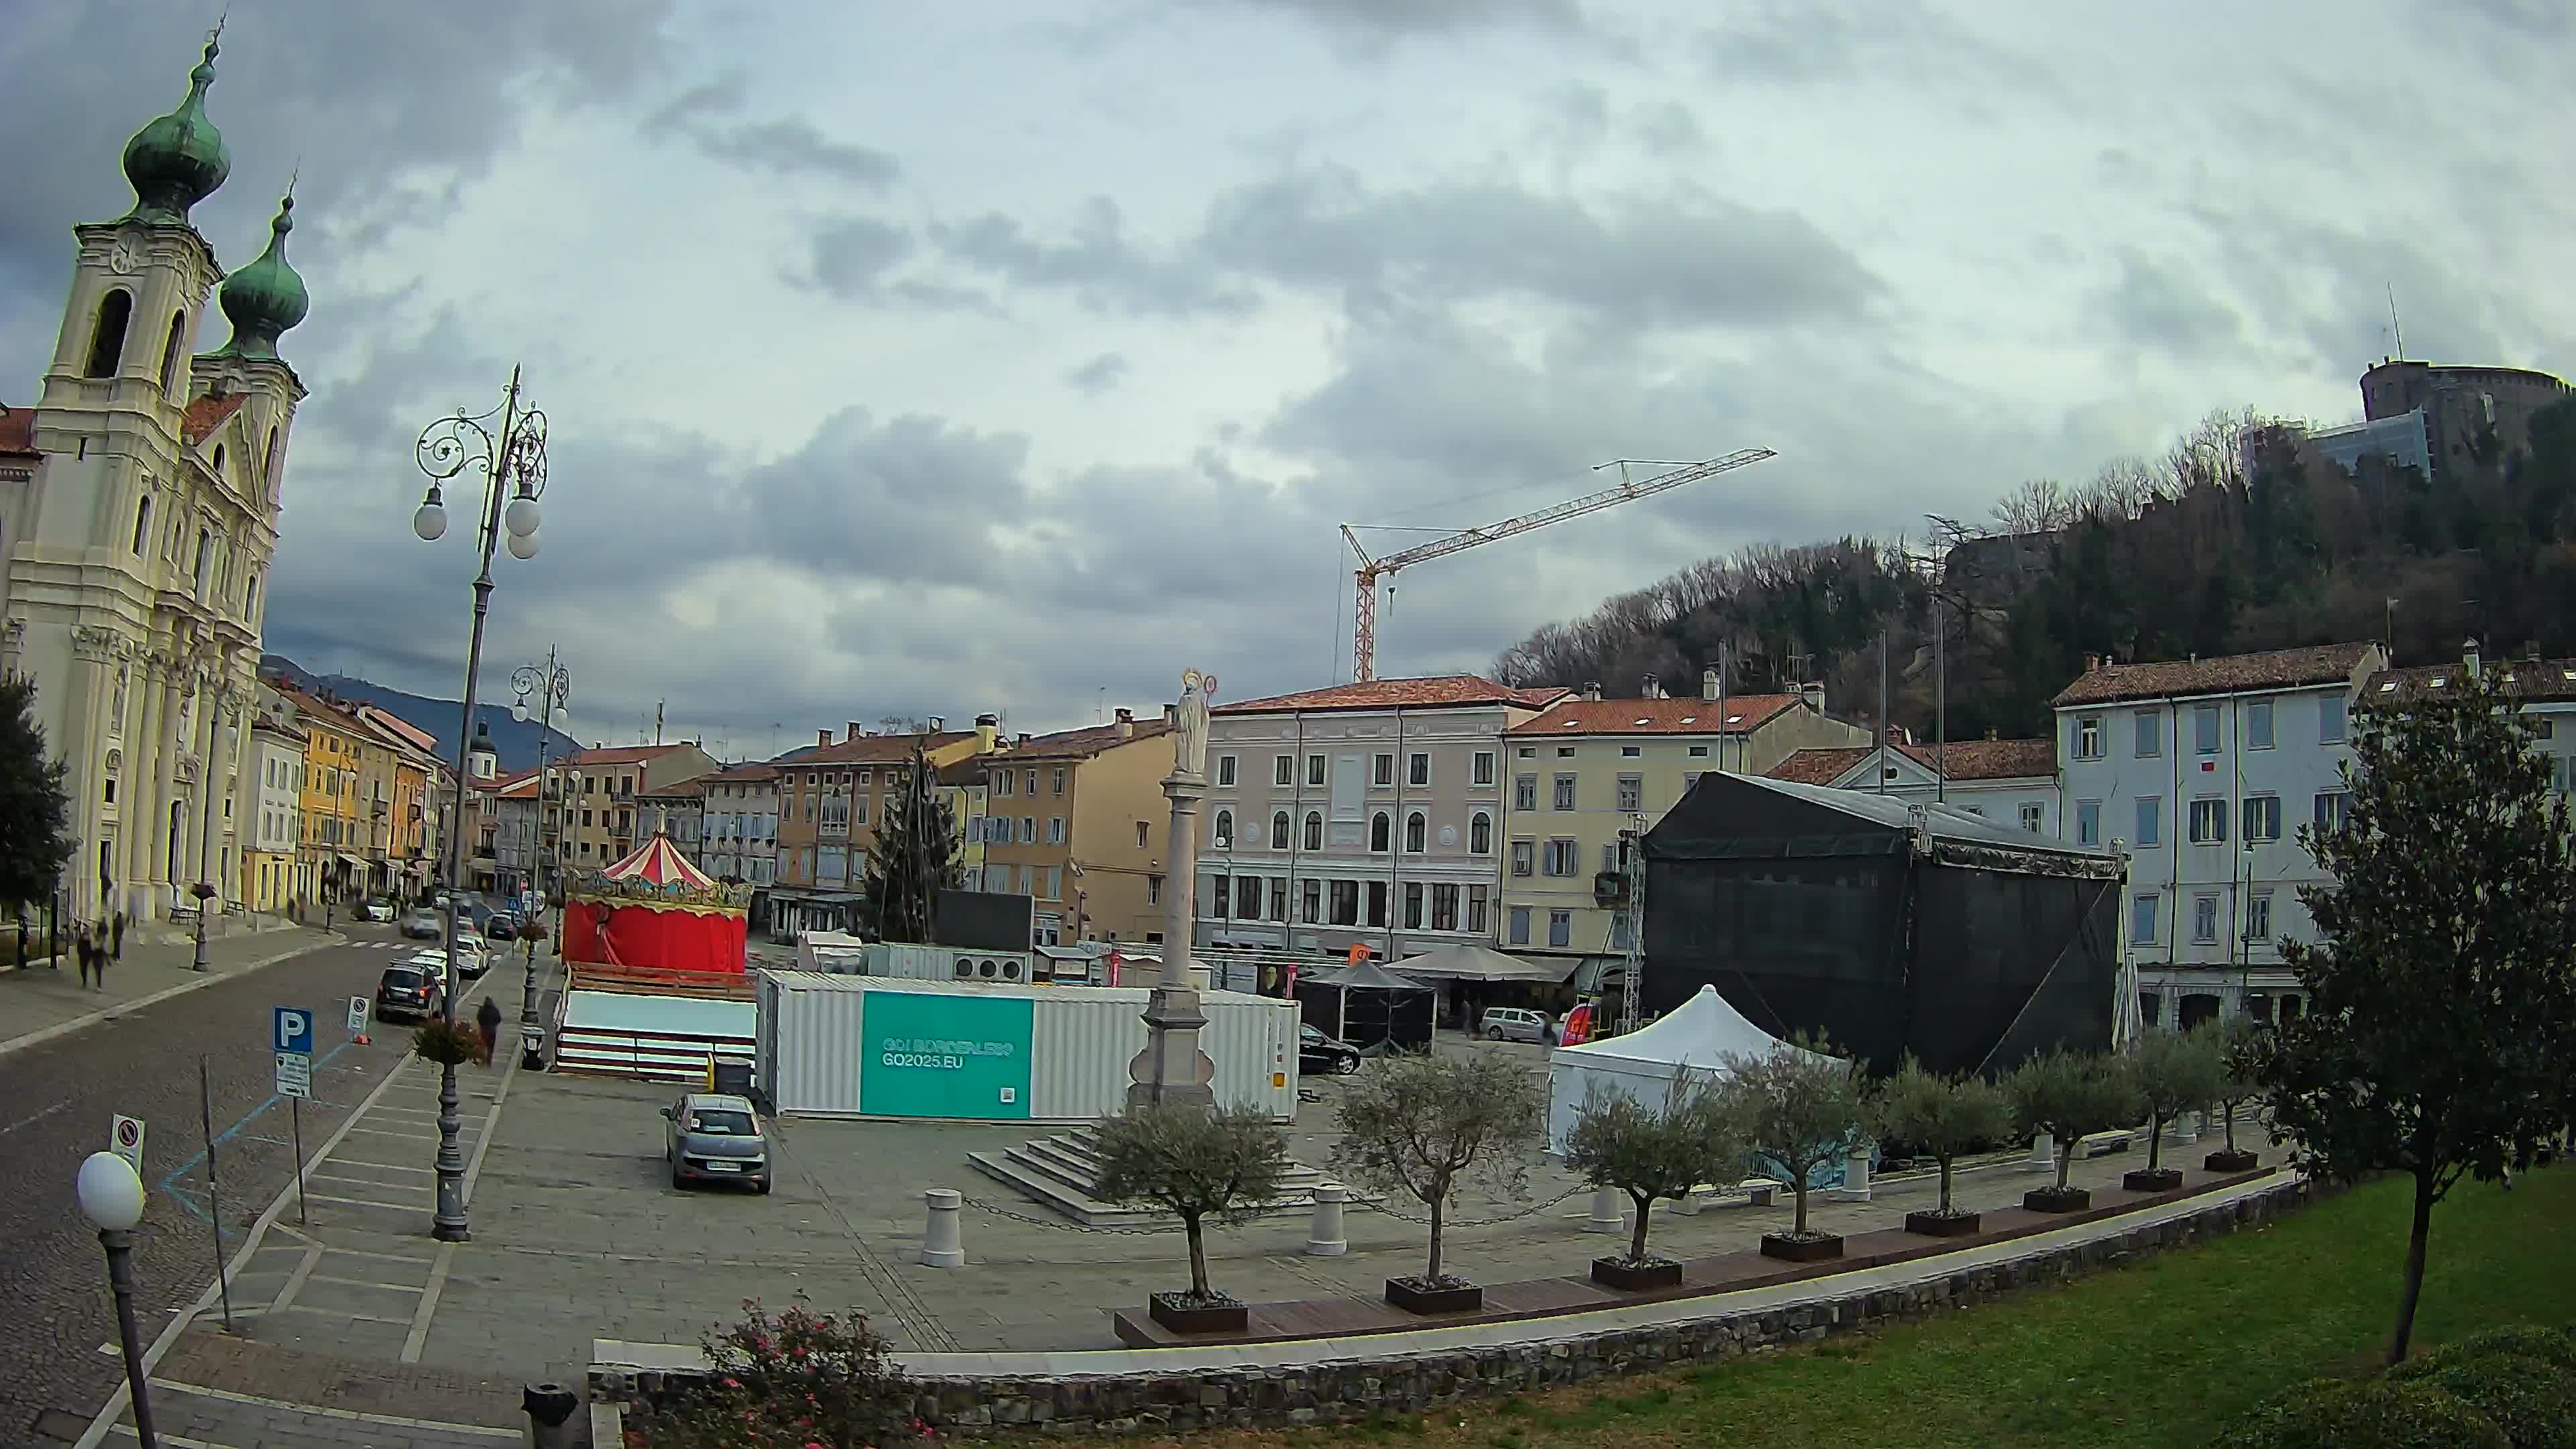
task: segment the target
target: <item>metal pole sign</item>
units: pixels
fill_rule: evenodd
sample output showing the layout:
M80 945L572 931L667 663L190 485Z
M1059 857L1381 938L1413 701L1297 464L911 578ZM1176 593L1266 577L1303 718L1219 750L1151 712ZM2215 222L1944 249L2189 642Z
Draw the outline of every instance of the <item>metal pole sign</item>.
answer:
M115 1114L112 1119L111 1141L110 1150L123 1159L141 1176L145 1135L145 1124L141 1119Z
M278 1006L273 1013L272 1043L275 1071L275 1090L278 1095L298 1099L310 1098L313 1034L313 1014L305 1009Z
M349 998L345 1028L353 1034L363 1034L368 1024L370 1005L368 998L360 995Z

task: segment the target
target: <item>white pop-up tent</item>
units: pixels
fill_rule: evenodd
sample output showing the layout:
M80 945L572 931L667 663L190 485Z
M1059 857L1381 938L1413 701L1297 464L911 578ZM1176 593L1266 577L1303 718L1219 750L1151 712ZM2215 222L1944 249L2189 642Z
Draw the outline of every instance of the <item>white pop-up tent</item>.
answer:
M1551 1053L1548 1122L1548 1152L1560 1153L1589 1091L1619 1091L1649 1108L1662 1109L1675 1080L1685 1071L1715 1072L1729 1056L1760 1056L1779 1049L1795 1050L1743 1017L1713 986L1705 986L1682 1006L1636 1032L1557 1049Z

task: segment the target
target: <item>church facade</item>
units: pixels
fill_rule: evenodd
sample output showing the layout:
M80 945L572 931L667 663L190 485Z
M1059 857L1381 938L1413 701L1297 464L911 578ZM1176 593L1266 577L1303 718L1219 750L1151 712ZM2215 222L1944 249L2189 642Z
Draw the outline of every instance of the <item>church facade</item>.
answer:
M205 109L219 46L210 38L181 106L138 131L121 157L137 203L118 220L76 226L75 274L37 406L0 412L0 495L0 558L6 561L5 616L0 616L0 666L33 679L47 746L65 763L77 851L60 884L67 909L93 919L122 908L142 920L166 919L200 881L216 890L215 907L240 899L246 851L258 848L253 741L262 622L292 420L306 391L276 345L309 309L304 285L284 258L293 198L281 202L266 252L228 277L188 212L224 182L231 160ZM200 354L211 302L225 314L229 340Z

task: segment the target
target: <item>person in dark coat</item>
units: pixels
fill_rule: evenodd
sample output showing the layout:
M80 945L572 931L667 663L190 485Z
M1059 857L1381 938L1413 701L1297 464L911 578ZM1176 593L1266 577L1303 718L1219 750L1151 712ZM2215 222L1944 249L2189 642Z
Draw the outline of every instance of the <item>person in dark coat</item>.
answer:
M497 1044L497 1034L503 1019L501 1011L492 997L487 996L475 1016L482 1036L481 1060L486 1066L490 1063Z
M77 956L80 984L85 989L90 988L98 953L91 937L89 927L84 923L77 930L75 940L75 952Z
M120 908L113 918L110 928L109 953L113 958L121 961L122 939L127 923L127 913Z

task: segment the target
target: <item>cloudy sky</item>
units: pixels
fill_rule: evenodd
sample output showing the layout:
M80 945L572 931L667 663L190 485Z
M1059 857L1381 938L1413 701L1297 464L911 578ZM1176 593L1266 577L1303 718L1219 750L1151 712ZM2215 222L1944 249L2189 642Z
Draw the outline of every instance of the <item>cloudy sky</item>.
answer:
M436 548L410 539L416 432L443 411L492 406L514 361L553 423L542 556L498 563L486 682L555 644L573 661L578 734L629 740L660 698L674 727L747 755L850 719L1005 710L1014 730L1089 723L1103 703L1154 707L1189 664L1216 669L1230 698L1317 685L1347 675L1351 591L1337 523L1463 527L1588 491L1608 458L1688 459L1765 445L1780 458L1671 496L1409 571L1383 619L1381 673L1478 669L1533 626L1742 543L1918 529L1925 510L1975 516L2024 477L2079 479L2225 405L2346 421L2396 301L2415 356L2576 369L2576 208L2564 173L2576 149L2576 12L2555 0L2291 0L2127 6L1829 0L1105 0L957 5L520 0L234 0L210 109L235 157L229 184L196 217L228 266L256 256L277 194L300 165L294 256L316 304L283 348L311 389L295 433L267 639L305 664L451 697L460 679L472 564L461 525ZM56 334L75 224L122 213L121 143L180 97L215 0L27 3L0 42L0 134L14 138L0 237L0 400L29 401Z

